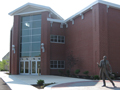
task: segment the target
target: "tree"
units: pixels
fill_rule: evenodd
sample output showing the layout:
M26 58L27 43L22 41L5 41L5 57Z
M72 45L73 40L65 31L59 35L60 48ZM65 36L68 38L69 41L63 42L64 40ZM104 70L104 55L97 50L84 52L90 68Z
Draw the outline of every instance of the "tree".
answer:
M69 70L71 74L71 69L75 66L78 61L78 58L75 58L72 53L71 51L67 58L66 63L66 64L69 69Z
M9 60L2 60L0 63L0 70L6 70L7 67L9 70Z

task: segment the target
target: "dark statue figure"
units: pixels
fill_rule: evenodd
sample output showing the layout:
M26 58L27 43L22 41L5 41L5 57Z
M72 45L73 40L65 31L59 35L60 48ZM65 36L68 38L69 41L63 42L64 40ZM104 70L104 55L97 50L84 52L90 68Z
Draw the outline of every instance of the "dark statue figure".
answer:
M100 65L97 61L97 63L100 68L100 78L104 79L103 80L103 85L104 83L103 87L107 86L106 85L105 80L106 78L111 82L114 87L116 87L109 75L112 75L112 70L111 65L110 65L108 60L105 60L108 58L105 56L103 56L103 60L100 61ZM106 66L109 66L109 68L108 67ZM110 72L109 69L110 68Z

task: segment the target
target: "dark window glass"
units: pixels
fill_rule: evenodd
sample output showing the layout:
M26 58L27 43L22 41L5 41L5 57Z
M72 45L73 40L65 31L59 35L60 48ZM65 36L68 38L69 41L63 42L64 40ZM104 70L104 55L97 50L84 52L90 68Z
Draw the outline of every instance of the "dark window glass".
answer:
M53 65L51 65L51 68L53 68Z
M41 29L32 29L32 35L39 34L41 34Z
M41 15L34 15L33 17L32 15L32 20L40 20L41 19Z
M22 20L21 19L22 22L26 21L30 21L30 16L25 16L21 18Z
M53 64L53 61L51 61L51 64Z
M22 30L21 32L21 36L30 35L31 35L31 31L29 30Z
M60 65L63 67L60 68L64 68L64 65Z
M40 35L36 35L38 36L32 36L32 42L36 42L41 40L41 39Z
M58 67L59 68L61 68L59 64Z
M39 52L32 52L31 55L31 57L40 57L41 55L41 53Z
M30 43L25 43L27 44L21 44L21 52L25 52L30 51Z
M41 21L36 21L32 22L32 28L40 28L41 26Z
M54 68L57 68L57 65L54 65Z
M40 43L32 43L32 51L40 51Z
M29 53L22 53L21 52L20 57L30 57Z
M54 64L57 64L57 61L54 61Z
M64 61L61 61L61 64L64 64Z
M21 37L21 41L22 43L25 42L31 42L30 38L32 37L30 36L24 36L26 37Z
M29 22L23 22L22 25L22 30L25 29L30 29L31 27L31 23Z
M60 61L58 61L58 66L60 63Z

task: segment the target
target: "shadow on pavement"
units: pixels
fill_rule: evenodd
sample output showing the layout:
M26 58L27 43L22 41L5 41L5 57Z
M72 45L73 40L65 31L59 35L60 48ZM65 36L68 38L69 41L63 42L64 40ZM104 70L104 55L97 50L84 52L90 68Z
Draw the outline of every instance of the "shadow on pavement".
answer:
M65 83L53 86L56 87L70 87L83 86L94 86L100 81L96 80L98 81L81 81L77 82Z

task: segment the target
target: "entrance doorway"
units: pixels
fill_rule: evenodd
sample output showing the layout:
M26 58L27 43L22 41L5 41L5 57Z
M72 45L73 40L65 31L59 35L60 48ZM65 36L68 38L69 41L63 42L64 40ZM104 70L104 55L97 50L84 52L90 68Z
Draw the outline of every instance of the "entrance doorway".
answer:
M38 67L39 69L39 74L41 74L40 64L40 60L21 60L20 63L20 74L29 75L38 75Z

